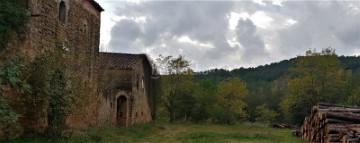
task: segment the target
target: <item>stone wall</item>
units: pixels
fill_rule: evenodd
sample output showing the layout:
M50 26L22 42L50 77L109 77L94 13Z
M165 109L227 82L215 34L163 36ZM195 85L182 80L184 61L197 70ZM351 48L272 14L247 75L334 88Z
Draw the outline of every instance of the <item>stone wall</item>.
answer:
M112 124L112 125L116 124L116 115L117 111L116 109L117 105L116 100L120 95L123 95L130 99L131 95L131 79L132 71L127 69L104 68L103 68L101 69L104 69L99 72L99 77L100 103L98 117L99 124Z
M67 77L72 78L78 78L85 87L89 89L87 98L98 98L97 83L97 63L99 50L100 28L100 11L91 5L89 0L63 0L66 5L66 20L64 23L59 20L59 10L61 0L24 0L25 5L28 10L30 16L25 26L20 29L18 33L13 33L6 51L0 53L0 58L4 59L6 55L16 55L27 61L29 65L34 59L50 52L57 48L62 48L66 50L66 56L71 59L72 70L68 68ZM76 111L78 108L73 107L73 111L67 119L68 127L85 128L91 125L95 125L97 121L97 107L100 101L92 101L95 103L89 103L87 110ZM37 132L44 132L47 126L47 112L46 108L34 110L33 108L29 108L20 120L25 130Z
M142 59L133 70L133 91L134 101L133 112L131 115L131 124L135 124L149 122L152 118L151 119L150 100L150 89L149 74L151 74L151 70L148 69L144 67L146 67L146 63Z
M99 74L99 88L101 91L101 106L99 109L99 116L102 123L115 124L122 126L127 126L142 123L148 122L152 120L152 109L151 109L153 102L149 100L153 99L150 93L150 83L151 68L149 64L143 59L138 61L130 68L109 67L105 68L101 68L101 74ZM122 98L125 97L127 101L127 105L121 107L126 109L126 123L122 124L123 120L119 121L119 115L123 110L118 107L119 102L119 98Z

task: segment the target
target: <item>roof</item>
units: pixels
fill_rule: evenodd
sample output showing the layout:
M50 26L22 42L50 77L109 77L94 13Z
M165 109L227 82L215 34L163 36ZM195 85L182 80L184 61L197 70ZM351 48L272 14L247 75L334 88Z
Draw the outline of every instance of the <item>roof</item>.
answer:
M104 9L94 0L89 0L90 3L100 12L104 11Z
M136 54L118 53L109 53L101 52L99 53L100 65L107 67L131 69L135 67L137 62L140 61L145 60L146 63L150 65L151 68L153 68L152 64L147 55L145 54Z

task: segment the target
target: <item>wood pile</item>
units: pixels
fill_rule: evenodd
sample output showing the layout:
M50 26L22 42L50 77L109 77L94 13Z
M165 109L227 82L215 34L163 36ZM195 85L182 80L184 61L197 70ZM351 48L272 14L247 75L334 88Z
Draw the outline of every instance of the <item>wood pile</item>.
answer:
M313 107L310 116L304 118L304 122L301 129L302 138L312 143L360 143L360 107L353 106L349 106L335 105L323 103L319 103L319 104Z

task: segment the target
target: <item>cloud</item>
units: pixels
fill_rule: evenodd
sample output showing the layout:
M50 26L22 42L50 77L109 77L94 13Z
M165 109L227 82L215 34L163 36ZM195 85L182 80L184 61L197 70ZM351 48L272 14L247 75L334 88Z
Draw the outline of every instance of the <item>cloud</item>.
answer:
M353 54L351 49L360 49L360 12L355 12L347 7L352 3L344 2L327 2L319 1L317 2L283 2L284 8L291 9L293 12L298 14L297 19L297 23L288 29L277 30L279 46L284 55L296 56L292 53L298 53L310 48L317 48L319 49L329 47L336 48L339 54L351 55ZM360 2L353 2L359 7Z
M110 50L117 52L146 53L156 58L159 54L175 56L181 54L193 61L195 70L201 70L211 68L232 68L256 66L290 58L303 53L310 48L325 48L330 46L337 49L338 54L352 55L360 52L360 2L314 1L264 1L231 1L225 2L213 1L144 1L133 3L122 2L121 5L112 4L113 26L110 31L101 33L101 37L111 37L107 44ZM103 18L109 18L109 13ZM109 32L110 36L103 36ZM112 25L107 23L101 25Z
M254 24L250 19L244 19L246 20L240 19L237 26L236 31L237 36L237 40L245 49L244 53L243 54L242 60L249 62L253 59L252 56L255 55L263 57L266 56L265 45L264 41L262 40L260 36L256 34L257 27Z
M115 25L112 29L111 32L111 39L109 44L111 45L110 49L111 51L120 52L135 52L139 50L134 48L141 48L139 47L134 47L133 44L142 34L140 27L135 21L126 19L118 22ZM129 42L132 41L134 42Z

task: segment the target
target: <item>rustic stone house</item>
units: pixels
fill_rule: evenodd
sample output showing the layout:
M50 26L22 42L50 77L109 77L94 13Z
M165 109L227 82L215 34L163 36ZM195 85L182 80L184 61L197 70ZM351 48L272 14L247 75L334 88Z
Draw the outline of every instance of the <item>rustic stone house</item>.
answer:
M100 5L93 0L23 0L22 3L26 9L29 17L23 28L11 37L7 46L9 50L4 51L0 53L0 58L3 59L7 55L16 55L30 63L36 59L51 52L56 48L62 48L67 50L66 54L77 60L75 64L79 65L77 71L84 74L80 74L79 79L91 89L88 94L89 98L98 96L97 87L97 63L99 50L101 13L103 10ZM48 111L46 108L46 102L44 106L32 105L30 104L26 107L20 122L25 132L44 132L48 126ZM97 108L96 106L86 111L81 111L87 116L82 116L80 121L80 116L76 110L68 117L66 122L69 127L74 128L85 128L89 126L97 124L97 111L90 111Z
M154 84L150 84L151 80L150 77L153 69L150 62L145 55L117 54L99 53L99 47L101 13L104 9L99 4L93 0L24 0L23 4L26 8L30 17L22 30L18 33L12 36L8 44L9 50L0 52L0 59L4 59L4 55L16 55L28 61L33 61L38 57L48 53L59 47L65 49L74 60L77 69L70 69L78 72L82 81L90 90L86 96L86 98L97 100L86 105L86 110L74 108L66 119L67 126L71 128L85 128L105 124L118 124L126 126L151 121L154 114L154 98L151 90ZM27 112L20 120L21 124L25 131L41 133L45 131L48 126L48 112L46 108L39 109L28 107ZM110 60L108 62L103 60Z
M100 61L100 67L99 86L102 97L100 111L101 115L99 117L106 118L101 120L109 119L109 122L118 124L122 126L127 126L139 123L143 123L151 121L154 117L154 103L155 99L153 90L155 89L155 79L152 77L155 70L151 62L145 54L133 54L111 53L100 53L99 57Z

